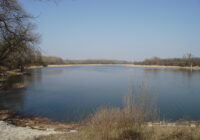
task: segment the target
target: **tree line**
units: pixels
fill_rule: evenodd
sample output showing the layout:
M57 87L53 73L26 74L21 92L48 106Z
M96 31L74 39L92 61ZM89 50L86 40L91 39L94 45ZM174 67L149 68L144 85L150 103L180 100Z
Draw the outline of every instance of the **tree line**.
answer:
M200 58L198 57L192 57L192 54L188 53L190 54L183 55L185 56L182 58L168 58L164 59L157 57L156 57L149 59L145 59L144 61L134 62L134 64L141 65L158 65L173 66L180 66L185 67L190 66L188 67L196 66L200 66Z
M155 57L148 59L143 60L145 61L137 61L133 62L131 61L117 60L99 59L95 59L77 60L72 60L68 59L66 60L59 57L53 56L42 56L42 60L43 64L47 65L66 64L127 64L144 65L156 65L173 66L183 66L181 67L190 66L200 66L200 58L198 57L194 57L190 54L187 54L186 56L185 54L183 58L168 58L162 59L164 58Z
M78 60L65 60L59 57L51 56L42 56L43 63L47 65L56 64L128 64L132 62L120 60L116 60L100 59L94 59Z

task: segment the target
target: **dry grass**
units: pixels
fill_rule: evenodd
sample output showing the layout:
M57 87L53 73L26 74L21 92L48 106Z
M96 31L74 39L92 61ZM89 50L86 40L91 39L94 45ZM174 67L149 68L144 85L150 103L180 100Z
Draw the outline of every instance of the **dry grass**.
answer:
M169 127L157 126L149 127L146 125L146 121L155 120L157 117L155 105L155 101L153 98L149 98L146 91L146 86L142 86L141 90L137 93L132 91L130 95L125 97L124 108L108 108L110 107L101 108L95 113L90 116L85 123L85 127L84 127L77 133L72 134L68 133L68 134L53 135L41 137L36 140L200 140L200 130L198 127L194 128L186 127Z
M70 134L60 134L47 136L43 136L35 139L40 140L200 140L200 128L198 127L194 128L186 127L181 128L177 127L161 127L163 126L151 127L144 126L142 127L134 127L117 129L113 129L107 133L104 132L104 135L102 135L102 131L100 132L97 131L90 128L86 127L84 129L77 133Z

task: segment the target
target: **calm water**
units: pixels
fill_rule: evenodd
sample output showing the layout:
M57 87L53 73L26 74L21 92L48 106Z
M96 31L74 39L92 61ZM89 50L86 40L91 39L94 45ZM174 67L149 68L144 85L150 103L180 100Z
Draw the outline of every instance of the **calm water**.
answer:
M130 89L135 89L136 92L144 82L148 86L147 91L149 95L156 95L158 108L160 113L161 119L170 120L176 120L181 118L194 119L200 119L200 71L176 70L141 68L135 68L120 66L70 66L72 67L50 68L44 68L31 70L32 76L24 76L20 78L15 82L23 82L29 86L23 89L11 89L7 91L0 91L0 108L7 108L16 110L25 115L36 115L46 117L58 121L65 121L63 122L76 121L82 119L99 107L104 106L121 107L123 104L123 98L130 93Z

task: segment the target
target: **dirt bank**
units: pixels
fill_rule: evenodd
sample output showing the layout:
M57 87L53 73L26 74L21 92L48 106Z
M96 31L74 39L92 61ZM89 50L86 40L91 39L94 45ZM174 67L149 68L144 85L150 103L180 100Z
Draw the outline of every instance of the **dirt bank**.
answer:
M0 121L0 139L5 140L25 140L29 139L31 140L40 136L46 136L52 134L61 134L64 132L60 132L52 130L48 129L50 130L41 130L33 129L29 127L21 127L13 125L3 121Z
M53 134L67 133L76 132L79 130L80 126L81 125L75 124L69 124L56 122L46 118L33 116L24 116L20 115L16 112L11 110L0 110L0 138L4 140L15 140L34 139L35 137L48 135Z
M70 132L71 130L75 130L79 129L80 125L76 124L69 124L57 122L51 120L47 118L34 116L23 116L14 111L10 110L0 110L0 121L3 121L8 123L11 124L22 127L29 127L33 129L42 130L49 130L49 129L57 131Z

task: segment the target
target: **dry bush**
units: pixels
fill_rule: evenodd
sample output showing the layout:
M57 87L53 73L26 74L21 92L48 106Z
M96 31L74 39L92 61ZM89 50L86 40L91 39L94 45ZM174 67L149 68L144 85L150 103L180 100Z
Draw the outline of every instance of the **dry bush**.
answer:
M159 130L156 131L157 134L154 135L157 136L157 139L162 140L200 140L200 130L197 126L197 128L186 127L182 127L178 128L179 127L173 128L169 127L171 128L162 128ZM160 132L161 130L162 129L164 129L164 131ZM160 137L159 134L159 132L160 133Z
M129 96L126 96L124 102L124 107L120 108L111 108L105 107L100 109L94 114L89 118L88 125L91 129L91 130L96 132L96 136L98 136L98 139L110 140L111 139L122 139L122 137L124 137L123 139L144 139L144 134L146 133L147 134L144 129L144 123L147 121L152 120L156 118L155 100L154 99L147 96L146 86L144 84L139 92L137 93L132 90L132 91Z
M134 90L131 90L130 94L124 98L124 106L121 108L111 108L107 107L101 108L94 114L89 117L89 123L92 127L107 126L111 127L114 126L118 126L120 127L127 126L129 127L138 124L136 125L140 125L147 121L154 120L158 119L157 118L156 102L155 99L147 95L147 89L145 85L143 85L137 94Z
M146 86L142 86L140 92L131 92L130 96L125 97L124 107L120 108L109 108L107 107L101 108L95 113L89 117L87 121L87 125L82 128L81 131L75 134L65 134L46 136L38 138L38 140L55 140L53 139L66 140L68 139L73 140L200 140L200 127L193 128L189 127L168 127L158 126L148 127L145 122L151 121L157 119L155 104L155 99L148 97L146 90Z
M117 131L115 130L112 135L108 135L108 137L107 137L100 135L102 133L98 133L98 132L91 129L88 129L88 127L85 128L81 131L77 133L73 134L60 134L47 136L43 136L35 139L40 140L200 140L200 128L198 127L194 128L188 127L160 127L162 126L156 127L152 127L150 128L146 126L142 127L144 128L126 128L118 129Z

